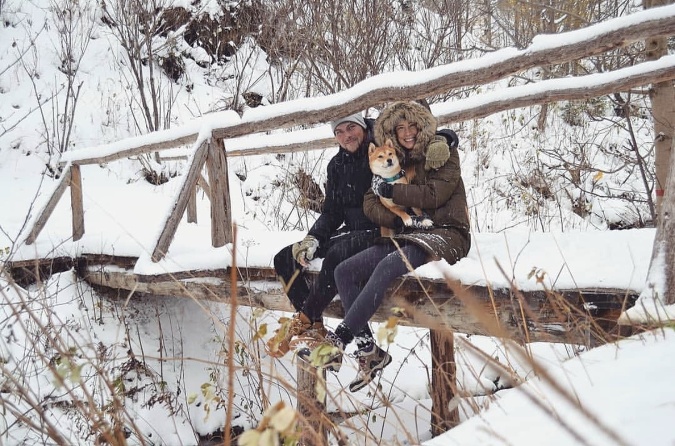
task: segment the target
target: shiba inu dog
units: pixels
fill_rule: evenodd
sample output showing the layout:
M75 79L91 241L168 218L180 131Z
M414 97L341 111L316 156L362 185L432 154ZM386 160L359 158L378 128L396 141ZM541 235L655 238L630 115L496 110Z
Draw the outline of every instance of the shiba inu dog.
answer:
M407 184L414 176L414 171L408 174L402 169L395 149L391 140L387 139L383 146L377 146L372 143L369 146L369 162L370 168L373 174L379 176L389 183L396 184ZM380 197L382 204L401 218L406 226L411 226L413 223L412 217L403 206L397 205L389 198ZM394 231L389 228L381 227L381 235L390 237L394 235ZM433 222L426 217L422 222L423 227L429 227L433 226ZM412 211L418 216L422 216L423 214L420 208L412 208Z

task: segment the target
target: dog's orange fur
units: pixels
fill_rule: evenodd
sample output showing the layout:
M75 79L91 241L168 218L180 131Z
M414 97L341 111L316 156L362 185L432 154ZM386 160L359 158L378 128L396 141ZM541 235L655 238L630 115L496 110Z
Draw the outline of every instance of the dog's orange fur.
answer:
M385 178L393 178L402 170L392 141L388 138L382 147L371 143L369 147L369 162L370 168L374 175L378 175ZM412 225L412 218L406 211L404 207L395 204L392 199L380 197L381 202L392 212L401 218L406 226ZM408 184L414 175L413 171L392 182L392 184ZM395 233L392 229L381 226L381 235L390 237ZM422 215L421 209L417 208L413 208L413 212L418 216Z

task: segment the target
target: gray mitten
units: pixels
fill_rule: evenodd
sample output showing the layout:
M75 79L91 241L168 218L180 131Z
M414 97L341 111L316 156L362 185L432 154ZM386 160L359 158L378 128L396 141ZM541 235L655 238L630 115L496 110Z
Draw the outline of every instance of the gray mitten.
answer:
M304 266L307 266L308 262L314 258L315 253L319 246L319 241L313 236L307 235L303 240L292 245L292 249L291 247L293 257L298 263Z
M425 171L428 171L434 169L438 169L446 163L450 157L450 153L449 146L443 137L435 137L427 148L426 154Z
M378 175L372 175L371 187L376 196L381 196L379 191L380 187L383 183L386 183L386 180L382 177Z

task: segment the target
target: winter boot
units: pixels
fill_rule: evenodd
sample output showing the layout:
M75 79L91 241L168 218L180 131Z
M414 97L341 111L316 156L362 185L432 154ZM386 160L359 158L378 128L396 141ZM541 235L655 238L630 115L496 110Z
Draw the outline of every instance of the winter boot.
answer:
M303 333L297 335L289 342L290 349L294 350L298 350L306 347L315 346L324 341L327 331L322 321L316 321Z
M365 346L358 349L355 353L358 363L359 369L356 377L349 385L350 392L355 392L364 387L374 379L379 372L392 362L392 357L388 353L377 346L374 342L370 342Z
M300 312L294 314L292 318L280 318L281 326L277 329L272 337L266 342L266 350L272 357L283 357L290 349L290 342L293 337L304 333L312 327L312 323L304 313Z
M297 351L298 357L316 367L338 372L341 367L344 350L344 344L335 333L328 331L323 341L314 343Z

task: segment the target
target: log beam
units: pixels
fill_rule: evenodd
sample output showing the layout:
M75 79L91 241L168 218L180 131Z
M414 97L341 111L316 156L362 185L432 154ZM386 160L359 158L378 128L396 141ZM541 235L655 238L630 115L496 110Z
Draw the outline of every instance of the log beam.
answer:
M424 327L445 331L450 330L462 333L489 336L506 336L522 343L533 342L561 342L587 345L601 343L607 340L595 336L595 332L604 334L615 327L619 312L634 303L636 294L628 294L623 290L574 290L551 292L543 291L520 293L517 297L510 290L475 287L466 288L459 299L444 280L418 279L407 276L398 280L371 320L375 322L384 322L394 315L400 325ZM198 271L150 276L134 274L132 270L127 271L85 262L85 266L78 271L92 285L156 295L170 295L230 303L229 269L214 271ZM274 271L270 268L238 268L237 298L241 304L276 311L294 312L280 285L276 286ZM341 319L345 314L339 301L334 299L324 312L325 316ZM603 330L593 330L594 325Z

